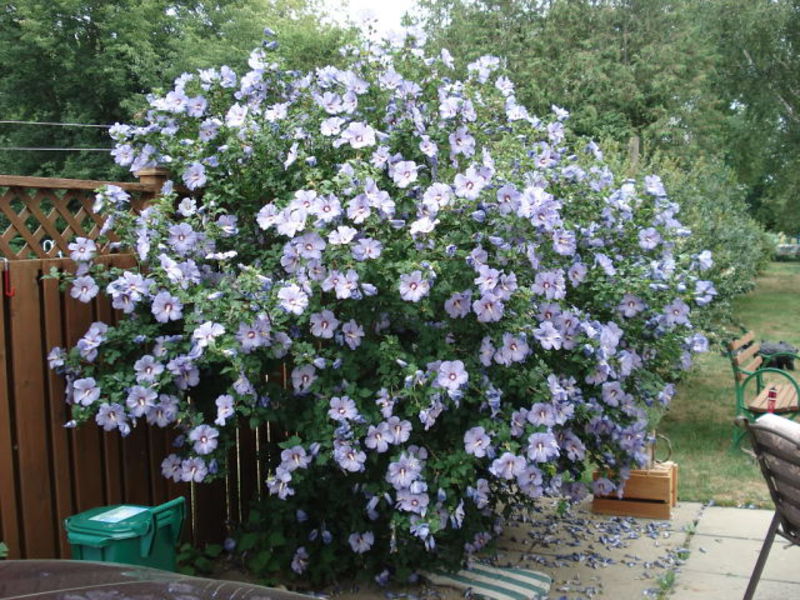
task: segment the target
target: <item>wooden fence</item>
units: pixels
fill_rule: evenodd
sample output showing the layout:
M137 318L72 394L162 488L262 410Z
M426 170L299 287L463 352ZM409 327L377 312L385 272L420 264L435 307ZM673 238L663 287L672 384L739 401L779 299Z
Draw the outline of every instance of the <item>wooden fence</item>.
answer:
M76 236L96 238L103 220L92 211L94 189L106 182L0 176L0 260L5 263L4 288L0 293L0 540L8 545L11 558L67 558L70 554L62 524L64 518L96 506L123 503L155 505L182 494L188 499L190 509L184 538L197 544L222 541L229 529L244 519L249 500L262 492L271 446L268 428L237 430L237 446L231 451L229 476L212 484L177 484L162 477L159 463L169 452L173 433L140 423L127 438L122 438L115 432L105 433L91 423L73 430L63 426L71 418L64 397L64 380L48 369L46 355L53 346L71 347L95 320L112 324L124 316L113 310L107 298L99 296L87 305L60 291L56 279L42 278L52 270L74 269L74 263L67 258L69 241ZM144 201L159 190L163 176L152 171L138 173L141 183L118 184ZM108 254L98 259L124 268L135 264L132 256Z

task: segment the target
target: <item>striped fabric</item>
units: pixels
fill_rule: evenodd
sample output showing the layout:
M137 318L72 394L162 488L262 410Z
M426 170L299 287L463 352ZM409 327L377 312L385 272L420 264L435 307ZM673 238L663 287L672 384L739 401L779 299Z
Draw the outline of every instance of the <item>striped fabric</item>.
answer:
M474 564L456 573L434 572L422 573L432 584L455 588L461 591L471 590L472 595L479 596L492 600L544 600L548 595L552 581L548 575L525 568L504 568L494 567L482 564Z

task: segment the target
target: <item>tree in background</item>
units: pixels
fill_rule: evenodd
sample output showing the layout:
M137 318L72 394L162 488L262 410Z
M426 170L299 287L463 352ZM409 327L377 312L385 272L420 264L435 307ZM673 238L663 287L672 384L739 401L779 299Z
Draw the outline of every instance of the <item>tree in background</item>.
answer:
M419 0L421 19L435 46L449 48L455 56L469 59L488 52L505 58L520 80L519 96L540 115L548 112L551 101L572 111L571 128L580 133L625 144L631 139L640 140L642 158L664 153L681 168L691 172L698 159L716 167L733 169L732 186L743 185L750 210L764 225L790 233L800 232L800 164L800 55L800 0ZM738 186L728 196L741 198Z
M718 50L717 93L724 99L730 118L729 138L724 146L726 160L733 165L740 181L747 186L749 201L755 213L769 227L791 233L800 233L800 211L798 205L800 189L800 2L795 0L719 0L713 3L700 3L698 12Z
M740 174L748 166L760 177L769 172L765 161L775 129L754 115L746 120L740 113L746 91L733 95L736 85L728 82L726 74L740 67L722 41L727 26L721 12L733 13L742 0L709 3L687 0L421 0L423 22L434 48L446 47L458 58L469 60L486 53L503 57L519 82L517 95L540 116L549 113L551 102L571 112L567 126L578 133L604 141L621 171L633 176L648 172L662 173L669 192L683 207L684 222L697 234L692 239L715 254L715 266L710 276L722 298L715 316L725 316L729 299L750 288L767 248L761 228L748 214L746 199L751 188L740 183ZM749 152L744 137L760 126L759 147ZM769 37L768 24L761 23L761 37ZM759 96L755 83L751 94ZM753 13L746 20L758 20Z
M571 111L571 126L577 133L625 142L635 134L648 151L672 147L686 153L698 146L711 145L722 120L720 101L712 94L714 49L682 0L522 0L513 2L506 0L420 0L428 15L424 23L434 45L449 48L453 54L469 59L488 53L506 58L510 70L520 78L519 97L538 114L546 114L552 102Z
M264 25L281 31L282 53L301 69L315 60L334 60L345 31L321 22L317 0L51 0L47 2L19 0L0 7L0 113L3 119L37 121L106 124L129 121L144 104L144 96L153 89L168 86L182 71L226 63L241 68L241 57L262 39ZM0 173L93 178L116 178L123 175L106 152L25 152L0 150ZM111 148L106 129L14 125L0 125L0 146L10 147Z

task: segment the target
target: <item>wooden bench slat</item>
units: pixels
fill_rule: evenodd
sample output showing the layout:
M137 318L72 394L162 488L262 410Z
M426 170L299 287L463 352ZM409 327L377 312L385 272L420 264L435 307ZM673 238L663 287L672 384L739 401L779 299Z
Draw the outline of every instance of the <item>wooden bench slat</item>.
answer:
M754 343L739 353L733 356L733 360L734 364L738 367L747 361L752 359L756 355L760 349L760 343Z
M741 382L747 377L747 374L742 371L754 372L762 365L763 361L763 356L757 356L747 365L737 372L736 376L738 381Z
M795 388L790 384L779 384L775 386L778 392L774 411L776 413L798 411L798 398ZM763 390L751 401L747 403L747 408L753 412L767 412L769 387Z
M728 345L730 351L733 352L744 346L750 342L754 339L754 335L753 331L749 331L741 337L735 340L731 341Z

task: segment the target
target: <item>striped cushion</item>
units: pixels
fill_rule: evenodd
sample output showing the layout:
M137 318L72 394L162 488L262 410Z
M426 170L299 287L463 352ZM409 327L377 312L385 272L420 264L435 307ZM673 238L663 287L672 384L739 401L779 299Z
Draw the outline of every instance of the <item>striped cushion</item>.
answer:
M494 567L482 564L474 564L456 573L434 572L426 572L422 575L433 584L456 588L462 591L470 590L472 594L493 600L542 600L546 598L549 592L552 580L548 575L525 568L504 568Z

